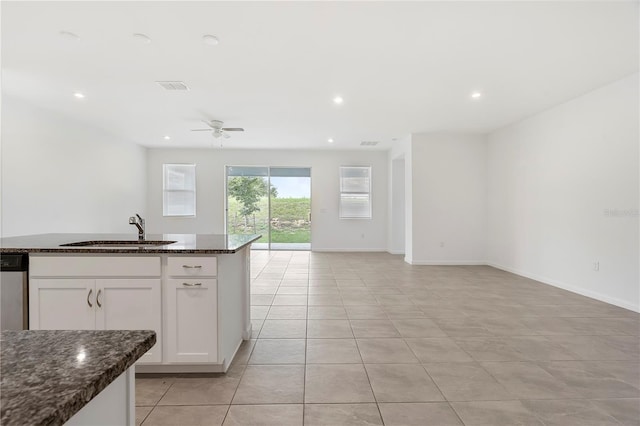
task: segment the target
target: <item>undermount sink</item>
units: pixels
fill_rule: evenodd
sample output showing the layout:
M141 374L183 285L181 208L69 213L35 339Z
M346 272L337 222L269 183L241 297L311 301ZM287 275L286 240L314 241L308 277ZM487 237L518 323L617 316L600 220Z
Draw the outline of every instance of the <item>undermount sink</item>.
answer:
M100 241L82 241L63 244L59 246L70 247L121 247L125 248L151 246L161 246L175 243L177 241L147 240L104 240Z

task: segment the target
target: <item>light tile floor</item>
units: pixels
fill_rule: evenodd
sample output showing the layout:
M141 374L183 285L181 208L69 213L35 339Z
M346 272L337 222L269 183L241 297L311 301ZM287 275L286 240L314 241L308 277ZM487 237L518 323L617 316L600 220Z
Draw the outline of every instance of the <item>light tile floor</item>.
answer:
M211 377L186 377L144 378L137 379L137 423L145 425L397 425L563 425L640 425L640 315L632 312L489 267L479 266L409 266L398 256L380 253L252 252L252 306L253 340L244 343L228 374Z

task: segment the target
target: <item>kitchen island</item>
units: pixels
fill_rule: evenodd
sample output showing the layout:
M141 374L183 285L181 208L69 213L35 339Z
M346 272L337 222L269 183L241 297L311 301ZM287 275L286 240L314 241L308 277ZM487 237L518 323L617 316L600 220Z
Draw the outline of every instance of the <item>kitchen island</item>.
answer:
M158 334L156 343L137 363L137 372L161 373L226 372L242 340L251 336L250 307L250 244L261 236L254 235L151 234L141 241L131 234L43 234L0 239L0 253L29 253L29 328L34 330L154 330Z
M77 425L108 424L131 425L135 424L134 362L155 344L155 331L68 331L3 331L0 335L0 423L5 426L22 425Z

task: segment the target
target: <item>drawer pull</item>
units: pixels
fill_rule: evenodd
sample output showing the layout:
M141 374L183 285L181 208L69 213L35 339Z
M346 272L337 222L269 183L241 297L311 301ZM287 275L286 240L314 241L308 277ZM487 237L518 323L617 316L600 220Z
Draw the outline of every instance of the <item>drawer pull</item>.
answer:
M190 286L188 287L196 286L200 286L203 284L201 283L194 283L194 284L183 282L183 286Z
M87 296L87 303L89 307L93 307L92 303L90 302L90 298L93 291L93 289L90 289Z
M203 267L200 265L191 266L189 265L182 265L183 268L192 269L200 269Z

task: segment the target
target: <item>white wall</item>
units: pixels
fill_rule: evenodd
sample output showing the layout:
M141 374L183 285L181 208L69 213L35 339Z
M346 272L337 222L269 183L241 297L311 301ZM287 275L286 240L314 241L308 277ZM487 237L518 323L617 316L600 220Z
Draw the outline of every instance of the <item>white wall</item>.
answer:
M390 205L389 214L390 212L388 235L389 233L389 252L393 254L405 254L405 195L405 160L403 155L401 158L391 160L391 184Z
M383 151L309 151L269 150L205 150L149 149L147 157L148 194L147 201L147 224L149 232L168 233L224 233L224 177L226 165L256 165L312 167L312 250L366 250L383 251L387 249L387 153ZM168 218L162 216L162 163L196 163L197 185L197 214L195 218ZM339 198L339 167L345 165L372 165L372 190L373 220L340 220L338 216Z
M621 306L636 310L640 309L639 243L638 232L639 184L638 73L491 134L488 139L488 260L490 264L526 276ZM606 216L607 209L625 211L617 216ZM594 271L594 262L599 262L599 272Z
M483 135L453 134L412 134L412 157L413 171L412 175L413 245L411 264L483 264L485 260L486 236L486 140Z
M1 193L2 226L0 232L3 237L30 234L60 232L130 232L134 235L134 231L128 223L128 217L137 212L144 215L146 182L145 161L145 149L131 143L127 143L104 131L50 111L34 107L14 98L2 96L1 162L2 166Z
M392 170L394 161L402 161L404 170L404 195L393 194L393 183L394 175L390 174L389 178L390 186L392 191L388 199L388 209L391 213L388 224L388 236L389 246L388 251L392 253L395 251L391 243L393 241L404 241L404 247L403 251L405 263L412 263L413 243L413 218L412 199L413 195L412 176L412 135L406 135L396 141L388 152L388 168ZM404 200L404 229L394 225L394 209L393 203L396 197ZM394 235L397 232L404 232L404 236ZM397 190L403 190L399 186ZM397 215L400 209L395 211Z

